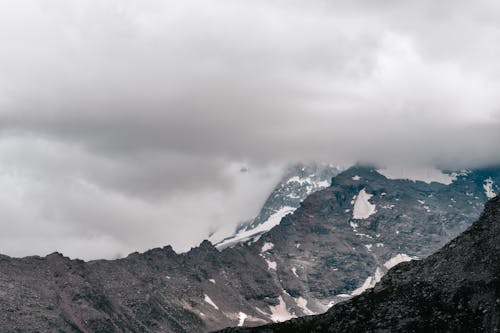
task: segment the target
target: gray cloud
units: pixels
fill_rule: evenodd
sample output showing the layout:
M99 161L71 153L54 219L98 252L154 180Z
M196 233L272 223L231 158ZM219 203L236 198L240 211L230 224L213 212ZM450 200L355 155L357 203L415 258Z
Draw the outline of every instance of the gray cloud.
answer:
M13 195L1 195L2 252L17 255L61 250L73 256L94 257L115 255L168 243L183 251L216 229L231 230L236 223L255 214L285 164L296 160L318 160L348 164L354 162L438 164L450 168L500 163L497 147L500 140L500 46L499 5L494 1L403 1L222 1L142 2L112 1L29 2L0 4L0 44L5 51L0 55L0 185ZM242 165L251 166L248 175L238 172Z

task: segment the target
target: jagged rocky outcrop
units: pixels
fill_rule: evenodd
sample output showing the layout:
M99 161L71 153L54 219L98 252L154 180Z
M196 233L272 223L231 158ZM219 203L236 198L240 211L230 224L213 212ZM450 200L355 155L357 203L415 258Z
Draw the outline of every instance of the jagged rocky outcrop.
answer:
M220 332L248 333L315 332L498 332L500 328L500 196L489 201L480 219L467 230L434 254L422 260L402 263L390 270L374 288L348 301L338 304L324 314L295 319L282 323L253 328L230 328Z
M56 253L45 257L12 258L0 255L0 332L204 332L241 324L253 326L326 311L332 304L358 293L370 286L390 267L400 261L429 255L466 228L478 217L486 200L485 179L491 179L492 190L496 191L500 176L499 169L479 170L456 175L456 180L450 185L388 179L372 168L353 167L334 177L331 186L309 195L294 213L283 218L280 224L258 238L220 251L207 241L187 253L177 254L169 247L153 249L144 253L134 253L123 259L90 261L72 260Z

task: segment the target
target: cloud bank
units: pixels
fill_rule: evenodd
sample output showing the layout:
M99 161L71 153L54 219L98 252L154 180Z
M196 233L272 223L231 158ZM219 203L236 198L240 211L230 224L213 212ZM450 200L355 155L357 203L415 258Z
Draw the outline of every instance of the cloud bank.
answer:
M238 0L198 1L106 1L24 2L0 3L0 174L0 225L2 229L0 252L13 255L42 254L57 250L78 258L111 257L170 243L178 250L187 250L216 229L230 230L241 221L255 214L280 174L280 169L289 162L314 160L346 164L355 162L433 164L451 168L472 167L499 163L500 121L500 22L500 5L495 1L349 1L246 1ZM251 169L248 173L238 172L243 164Z

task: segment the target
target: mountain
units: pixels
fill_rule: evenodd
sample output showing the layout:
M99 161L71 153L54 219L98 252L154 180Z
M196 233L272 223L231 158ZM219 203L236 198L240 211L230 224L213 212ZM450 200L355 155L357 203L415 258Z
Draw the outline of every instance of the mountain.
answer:
M303 163L298 163L288 167L285 171L280 181L275 187L267 199L258 215L254 218L241 224L236 230L234 235L227 237L220 241L217 241L215 245L218 249L223 249L239 243L257 240L262 234L268 231L279 223L283 217L295 211L303 200L312 193L330 186L331 179L341 172L342 168L331 164Z
M422 332L498 332L500 328L500 196L489 201L480 219L461 235L450 242L436 253L422 260L400 264L390 270L375 287L356 297L335 306L324 314L295 319L283 323L254 328L237 328L227 329L220 332L248 333L257 332L275 333L286 332Z
M254 241L235 244L220 251L207 240L187 253L177 254L168 246L130 255L123 259L90 261L72 260L57 253L42 257L12 258L0 255L0 332L36 331L48 332L204 332L237 325L253 326L326 311L330 306L360 293L374 284L390 268L399 262L428 256L471 225L481 212L489 194L498 192L500 169L485 169L435 175L424 181L396 179L394 173L356 165L333 177L330 186L309 195L294 212L285 216L280 223Z

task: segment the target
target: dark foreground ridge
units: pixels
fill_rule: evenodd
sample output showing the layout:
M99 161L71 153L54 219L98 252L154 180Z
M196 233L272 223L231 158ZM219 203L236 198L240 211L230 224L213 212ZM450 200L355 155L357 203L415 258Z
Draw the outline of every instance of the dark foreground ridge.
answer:
M219 332L255 333L309 332L500 332L500 198L497 196L488 202L480 219L462 234L450 242L437 252L423 260L401 263L389 271L379 284L361 295L333 307L324 314L300 318L281 323L251 328L229 328Z

